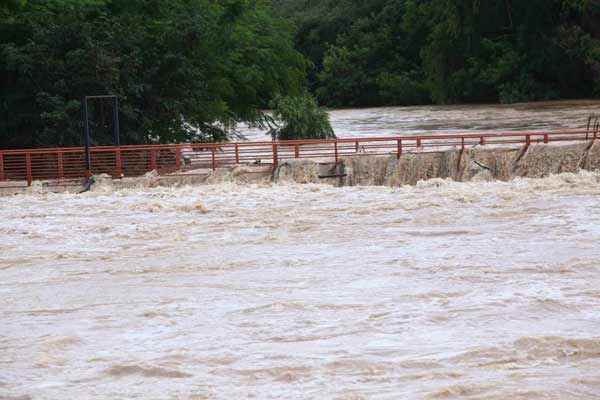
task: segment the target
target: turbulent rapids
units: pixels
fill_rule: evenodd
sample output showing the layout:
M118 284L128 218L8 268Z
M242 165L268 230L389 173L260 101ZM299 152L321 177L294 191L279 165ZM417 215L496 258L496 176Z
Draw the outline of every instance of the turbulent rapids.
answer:
M600 173L585 172L556 174L542 179L517 178L508 182L456 182L439 178L403 187L336 187L311 184L233 184L113 190L101 186L85 194L35 194L4 197L0 209L0 398L5 399L233 399L237 398L396 399L490 398L495 399L576 399L600 397L600 209Z

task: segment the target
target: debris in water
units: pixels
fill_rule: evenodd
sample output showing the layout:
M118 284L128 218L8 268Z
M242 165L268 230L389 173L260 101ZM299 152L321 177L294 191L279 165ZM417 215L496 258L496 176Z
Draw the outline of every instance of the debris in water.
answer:
M198 211L204 214L208 213L209 211L203 203L199 202L193 207Z

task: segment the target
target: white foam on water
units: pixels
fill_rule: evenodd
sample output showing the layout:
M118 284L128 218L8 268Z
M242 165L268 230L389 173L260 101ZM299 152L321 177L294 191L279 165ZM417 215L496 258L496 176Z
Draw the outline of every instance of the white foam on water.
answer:
M600 173L583 172L536 179L520 178L510 182L458 182L433 180L408 187L334 187L315 185L237 185L230 183L210 186L113 190L109 187L83 194L30 194L2 198L0 214L0 397L130 399L266 398L593 398L600 395L600 313L600 210Z

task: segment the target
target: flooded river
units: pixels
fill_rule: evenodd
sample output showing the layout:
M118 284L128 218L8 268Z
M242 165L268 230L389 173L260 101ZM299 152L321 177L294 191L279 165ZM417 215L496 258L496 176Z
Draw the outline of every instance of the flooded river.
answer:
M352 399L600 399L600 173L562 174L539 180L518 179L512 182L458 183L436 180L405 188L367 187L339 188L309 185L239 186L225 184L201 187L139 189L105 193L29 195L1 198L0 211L0 399Z
M585 128L590 114L600 114L600 101L566 101L527 103L510 105L463 105L441 106L389 107L380 108L333 110L329 112L331 124L338 137L358 137L453 133L484 131L504 131L572 128ZM269 137L257 129L241 128L241 132L250 140L264 140Z

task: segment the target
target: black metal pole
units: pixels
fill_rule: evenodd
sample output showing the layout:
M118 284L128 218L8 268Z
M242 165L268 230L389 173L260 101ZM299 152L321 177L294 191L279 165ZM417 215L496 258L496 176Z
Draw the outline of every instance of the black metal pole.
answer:
M119 104L118 97L114 96L113 118L113 128L114 142L115 146L119 147L120 145L120 139L119 118Z
M87 177L91 176L91 165L90 142L90 132L89 121L88 108L87 97L84 97L83 103L84 133L85 156L86 172Z

